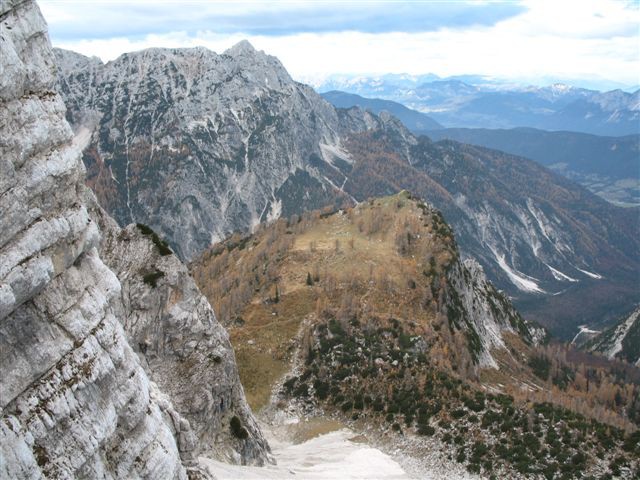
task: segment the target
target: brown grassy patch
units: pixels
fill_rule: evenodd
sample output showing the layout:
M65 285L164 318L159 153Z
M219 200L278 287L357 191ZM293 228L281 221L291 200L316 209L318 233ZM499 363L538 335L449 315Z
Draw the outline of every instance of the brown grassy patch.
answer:
M230 339L234 347L241 381L251 408L257 411L268 403L273 385L289 370L293 347L292 341L298 332L301 321L312 311L314 304L312 291L301 289L281 296L280 302L276 304L258 302L248 305L242 313L245 324L241 327L229 328Z

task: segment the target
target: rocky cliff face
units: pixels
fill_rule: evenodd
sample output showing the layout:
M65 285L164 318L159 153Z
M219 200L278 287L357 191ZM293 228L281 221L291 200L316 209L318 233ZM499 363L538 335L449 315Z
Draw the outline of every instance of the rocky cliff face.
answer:
M85 170L81 161L81 145L73 141L73 134L65 118L65 106L55 91L55 67L44 21L34 1L4 1L0 7L0 163L0 353L0 478L115 478L184 479L201 474L194 455L202 450L223 450L219 445L206 447L198 444L203 429L229 428L222 424L225 414L201 407L202 416L193 415L177 395L175 399L162 392L150 379L159 369L137 356L126 338L137 338L127 320L145 316L132 311L140 305L122 301L131 288L103 263L99 250L101 238L91 194L84 185ZM216 377L224 400L241 415L252 438L259 436L247 409L237 378L232 352L224 349L229 345L209 306L183 277L176 295L191 293L188 300L172 299L178 306L163 316L176 323L180 319L193 330L181 335L195 337L196 319L202 323L201 335L211 337L198 345L221 349L220 367L206 378ZM253 440L247 440L244 447L236 439L236 460L257 461L264 456L264 447L251 447ZM180 277L180 266L176 259L166 261L168 276ZM216 413L220 422L192 429L188 419L213 421ZM157 374L159 381L169 387L168 376ZM151 293L146 299L151 305L160 303ZM165 347L165 352L181 342L177 340ZM223 433L214 439L223 442L228 435ZM157 331L166 331L158 322Z
M0 340L2 383L0 390L1 435L0 477L14 478L187 478L177 443L181 425L173 422L171 404L160 398L128 344L122 328L113 312L112 304L121 287L115 275L102 263L96 249L100 235L82 200L84 170L78 148L70 142L73 134L64 119L64 105L54 91L55 73L44 20L34 2L3 2L0 12L2 24L2 78L0 88L0 108L2 148L1 205L3 227L0 250Z
M446 309L449 317L457 328L462 328L467 332L468 346L474 358L482 368L499 368L498 364L491 353L494 349L498 350L507 348L504 336L506 332L521 336L526 343L538 345L547 337L544 329L525 321L513 307L509 300L499 293L487 279L480 264L471 258L453 265L446 276L450 285L447 291Z
M203 48L174 50L154 49L124 55L104 66L73 53L58 50L56 54L61 66L60 87L69 107L69 118L77 129L87 128L92 136L84 157L88 172L88 182L96 192L100 202L121 225L136 221L147 223L168 239L182 259L188 259L234 230L245 230L299 206L316 208L341 197L327 181L311 172L310 161L339 151L339 120L336 111L306 86L293 82L278 60L254 49L248 42L242 42L220 55ZM305 194L298 191L302 184L306 190Z
M463 256L477 258L492 281L516 299L517 306L561 335L572 335L576 324L614 314L634 295L628 284L640 264L634 213L605 204L581 188L524 159L452 142L435 144L414 136L388 114L378 116L356 109L335 109L309 88L293 81L278 61L243 42L221 55L202 49L171 50L154 49L128 54L106 64L70 52L56 51L60 63L59 88L69 108L68 115L79 138L87 142L84 154L89 183L108 212L122 225L135 221L147 223L166 239L183 259L189 259L233 230L249 230L259 222L335 203L362 201L407 189L438 207L456 232Z
M637 307L633 312L624 318L611 328L597 335L586 343L585 348L590 351L599 352L611 359L617 358L627 361L640 367L640 307Z
M234 463L262 465L268 457L269 448L247 404L238 376L234 353L225 330L218 322L210 305L200 292L183 264L159 244L155 235L148 227L131 225L121 230L113 220L98 208L95 214L104 236L100 252L106 263L117 275L122 285L115 309L131 343L152 378L174 403L176 409L189 420L195 435L194 451ZM246 439L238 438L231 433L230 422L235 415L249 434Z

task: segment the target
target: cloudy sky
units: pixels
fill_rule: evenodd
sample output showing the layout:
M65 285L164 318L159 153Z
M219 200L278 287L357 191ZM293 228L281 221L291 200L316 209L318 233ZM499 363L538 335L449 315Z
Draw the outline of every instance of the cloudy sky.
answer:
M562 79L577 84L607 88L640 85L640 1L605 0L439 1L254 1L40 0L39 4L49 25L53 45L110 60L125 52L151 47L186 47L202 45L220 53L242 39L248 39L255 47L279 58L295 78L317 84L329 74L379 75L384 73L437 74L441 76L477 74L533 84L543 84Z

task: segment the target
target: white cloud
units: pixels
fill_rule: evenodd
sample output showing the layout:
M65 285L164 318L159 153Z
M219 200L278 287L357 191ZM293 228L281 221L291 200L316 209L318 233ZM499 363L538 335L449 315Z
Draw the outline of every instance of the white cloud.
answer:
M603 77L628 85L640 84L640 8L625 8L623 2L583 0L578 2L564 1L529 1L527 12L500 22L493 26L458 29L441 29L437 31L416 33L365 33L361 32L305 33L283 36L222 35L209 31L164 33L147 35L139 39L117 38L56 42L58 46L110 60L125 52L150 47L188 47L202 45L220 53L244 37L256 47L278 57L295 78L307 80L335 73L365 74L402 73L418 74L432 72L442 76L471 73L534 82L542 77L579 78Z

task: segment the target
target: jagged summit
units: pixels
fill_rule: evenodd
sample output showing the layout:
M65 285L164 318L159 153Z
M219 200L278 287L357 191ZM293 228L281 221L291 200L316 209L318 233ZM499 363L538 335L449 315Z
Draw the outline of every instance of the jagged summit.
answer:
M219 55L207 50L184 49L180 50L156 49L123 56L98 69L93 76L74 69L60 72L60 89L67 99L68 115L77 130L85 127L96 133L87 152L88 182L96 192L100 201L121 225L136 221L149 224L171 242L179 256L189 259L233 230L251 228L269 216L274 218L293 209L287 197L293 194L294 184L304 180L309 194L297 206L308 204L314 209L337 198L330 183L310 169L312 159L324 156L320 144L337 148L340 119L334 109L307 87L293 82L279 60L259 52L249 58L243 55ZM248 45L241 43L236 50L249 50ZM87 122L86 118L97 119L97 125ZM174 176L174 165L182 173Z
M258 52L251 43L247 39L243 39L231 47L224 51L223 55L236 56L252 56L258 53L265 54L262 51Z

